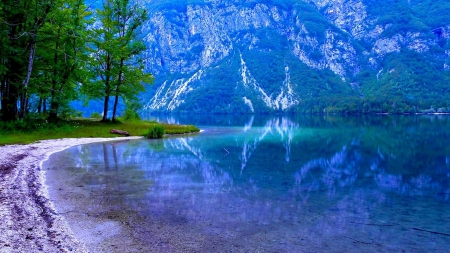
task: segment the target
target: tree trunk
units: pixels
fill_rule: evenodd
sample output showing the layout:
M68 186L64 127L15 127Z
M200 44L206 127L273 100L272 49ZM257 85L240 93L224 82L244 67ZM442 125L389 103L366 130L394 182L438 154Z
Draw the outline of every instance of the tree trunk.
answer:
M6 75L5 86L5 94L3 94L2 105L2 119L5 121L13 121L17 120L18 112L17 102L19 101L19 86L21 82L20 76L16 73L14 73L14 70L20 71L21 67L21 64L16 57L10 57L9 68L10 69Z
M29 113L29 108L30 110L29 105L29 98L27 95L25 103L26 104L25 111L25 115Z
M104 108L102 121L105 121L103 122L107 121L108 117L107 118L108 108L109 100L109 96L105 96L104 101Z
M9 82L6 82L4 91L2 92L1 109L2 114L1 116L3 121L13 121L17 119L17 108L18 94L18 90L16 86L8 83Z
M50 110L49 113L48 120L53 122L58 120L57 119L59 106L58 100L58 96L60 96L60 94L57 94L56 89L56 80L51 81L53 82L51 92Z
M59 60L58 54L59 48L59 40L57 40L55 46L54 56L53 63L54 64L53 69L52 83L51 92L51 98L50 107L49 118L48 116L49 121L55 121L57 120L58 110L59 104L57 96L60 96L60 94L56 94L57 85L57 81L56 78L58 75L57 71L57 67ZM58 28L57 38L59 38L61 33L61 27Z
M23 93L21 97L21 109L19 115L19 119L23 119L27 110L28 104L28 93L27 93L29 81L30 81L32 71L34 60L35 49L36 43L33 35L31 39L30 51L29 53L28 64L27 75L24 84L24 89Z
M123 74L122 68L123 68L124 63L124 59L122 58L120 62L120 70L118 78L118 80L115 92L115 100L114 104L113 111L112 121L115 121L119 96L119 90L122 82Z
M2 106L3 96L5 88L4 81L2 78L0 81L0 116L2 111L2 109L1 111Z
M57 121L58 111L58 103L54 100L57 98L53 97L56 95L52 95L52 99L50 103L50 108L48 120L53 122L56 121ZM53 91L52 93L54 93Z
M7 121L12 121L17 120L17 111L18 113L17 103L19 99L19 92L18 87L21 82L20 78L21 68L20 57L18 53L10 50L6 58L5 63L7 70L2 81L3 88L1 104L1 113L2 120ZM10 30L8 36L8 41L14 42L16 38L21 31L23 25L15 25L10 27ZM16 24L21 22L22 16L18 15L20 16L12 17L6 21L9 23ZM21 45L16 42L15 46L19 49Z
M105 89L104 108L102 121L105 122L108 120L107 114L108 114L109 101L109 97L111 94L111 86L110 88L111 82L111 75L110 70L111 72L112 58L111 56L108 52L106 62L106 72L105 85Z
M27 92L25 88L24 90L20 97L20 105L18 113L18 117L19 119L23 119L24 118L26 109L28 105L27 104L28 101L27 96Z
M41 112L42 100L42 98L39 98L38 106L38 110L37 113L40 114L41 114L42 110Z
M117 92L116 92L114 104L113 111L112 121L115 121L116 119L115 120L117 108L119 96Z
M111 128L110 133L115 134L123 135L126 136L130 136L130 133L126 131L114 129L112 129Z
M58 116L58 112L61 105L61 98L63 91L63 85L61 84L58 91L55 92L56 87L56 83L53 87L51 93L52 99L50 103L50 107L49 120L52 121L56 121Z
M119 92L121 77L122 73L120 73L119 76L119 83L116 88L115 95L115 99L114 103L113 112L112 121L115 121L117 110L119 96Z
M40 97L39 100L37 108L37 113L40 114L41 114L42 111L41 110L42 105L43 101L42 97L41 99Z

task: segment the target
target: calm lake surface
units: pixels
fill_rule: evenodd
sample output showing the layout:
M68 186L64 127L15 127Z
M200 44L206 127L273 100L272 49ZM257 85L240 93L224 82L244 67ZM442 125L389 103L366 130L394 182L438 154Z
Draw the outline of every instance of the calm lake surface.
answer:
M58 211L64 215L77 236L87 243L92 252L354 252L450 252L450 116L373 116L369 117L285 116L213 116L197 118L191 117L160 117L159 120L200 126L202 133L158 140L140 140L92 144L74 147L53 155L43 165L52 198Z

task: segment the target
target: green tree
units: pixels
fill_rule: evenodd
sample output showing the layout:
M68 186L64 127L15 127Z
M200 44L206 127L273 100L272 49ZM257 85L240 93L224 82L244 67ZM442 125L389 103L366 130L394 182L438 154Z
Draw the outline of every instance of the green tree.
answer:
M112 121L115 119L119 97L126 99L133 99L140 92L144 90L143 83L152 83L153 77L149 74L144 73L143 65L139 55L145 48L144 44L138 41L136 31L146 18L146 12L136 4L128 0L105 0L103 3L103 9L97 11L97 18L100 24L95 28L93 33L94 37L92 48L93 62L93 71L96 75L93 80L93 85L85 87L85 91L89 98L103 98L104 102L103 121L108 120L108 115L109 101L111 96L115 97Z
M90 13L86 11L86 7L83 0L56 0L57 9L50 13L48 21L42 28L40 34L40 38L38 50L39 62L35 85L35 93L42 99L48 97L50 100L49 120L56 120L61 109L67 108L70 101L77 98L77 94L76 89L79 83L83 82L83 78L87 75L87 69L84 65L87 57L86 43L87 33L87 17Z
M24 118L25 114L28 110L29 96L39 99L38 112L47 99L50 99L50 119L56 119L61 106L68 103L68 101L75 98L75 88L83 75L79 73L83 70L81 57L85 51L85 42L86 18L88 14L83 0L31 0L27 1L5 0L0 3L0 67L1 119L7 121Z
M54 0L32 0L26 1L6 0L2 0L0 14L0 41L0 70L1 116L2 120L10 121L19 118L23 118L27 109L28 99L28 85L29 85L34 62L38 30L45 24L48 15L54 6Z
M119 49L118 59L119 57L118 76L117 80L114 84L115 88L114 92L115 98L112 119L114 121L116 116L119 97L120 95L125 99L129 99L133 100L138 93L144 91L143 83L153 83L153 78L150 74L146 74L140 56L139 58L140 53L146 49L145 45L140 41L135 40L137 36L136 31L148 17L146 11L135 4L131 6L128 0L114 2L115 6L118 30L117 36Z

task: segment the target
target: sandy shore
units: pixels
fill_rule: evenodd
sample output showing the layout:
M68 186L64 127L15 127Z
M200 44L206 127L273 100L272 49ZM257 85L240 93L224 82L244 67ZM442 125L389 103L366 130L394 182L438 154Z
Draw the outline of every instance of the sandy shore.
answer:
M40 168L41 163L54 153L76 145L98 142L141 138L139 137L120 137L116 138L89 138L48 140L25 145L9 145L0 147L0 253L15 252L88 252L82 242L77 241L64 219L56 211L49 199L47 190L44 181L44 175Z

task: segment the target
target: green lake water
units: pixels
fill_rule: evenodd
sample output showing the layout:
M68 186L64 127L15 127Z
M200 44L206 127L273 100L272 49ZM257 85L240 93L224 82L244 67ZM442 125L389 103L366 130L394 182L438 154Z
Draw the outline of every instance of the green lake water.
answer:
M74 147L53 155L43 164L52 199L58 211L64 215L77 236L95 251L138 252L450 252L450 116L373 116L367 117L285 116L210 116L206 117L162 117L158 119L174 123L195 124L203 130L200 134L166 138L159 140L140 140L91 144Z

